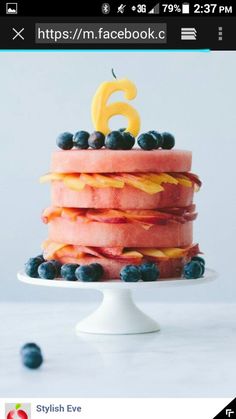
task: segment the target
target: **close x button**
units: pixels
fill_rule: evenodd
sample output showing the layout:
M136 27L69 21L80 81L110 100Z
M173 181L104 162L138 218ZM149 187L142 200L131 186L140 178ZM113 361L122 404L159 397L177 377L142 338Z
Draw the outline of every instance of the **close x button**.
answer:
M24 32L24 28L18 29L17 29L13 27L12 30L12 40L17 40L15 39L20 40L18 39L24 40L24 37L22 33Z

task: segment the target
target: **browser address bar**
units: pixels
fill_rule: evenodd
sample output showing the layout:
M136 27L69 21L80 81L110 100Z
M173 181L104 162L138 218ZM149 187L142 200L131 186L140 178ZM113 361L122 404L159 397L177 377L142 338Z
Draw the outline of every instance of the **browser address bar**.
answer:
M165 44L167 41L167 23L82 23L36 23L35 28L35 42L39 44L98 44L105 43L109 44L113 43L122 44L127 43L138 44Z

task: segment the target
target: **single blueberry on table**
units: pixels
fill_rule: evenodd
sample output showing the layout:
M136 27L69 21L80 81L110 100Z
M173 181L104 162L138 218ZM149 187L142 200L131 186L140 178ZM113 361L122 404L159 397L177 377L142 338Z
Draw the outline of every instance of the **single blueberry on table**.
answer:
M154 138L156 142L155 150L156 149L157 149L161 147L162 147L163 140L162 137L161 133L158 132L154 130L150 130L152 131L148 131L148 134L151 134Z
M151 150L156 148L156 144L157 144L155 139L152 134L146 133L144 133L140 135L137 140L139 146L144 150Z
M70 263L62 265L61 270L61 276L65 279L69 281L76 281L79 279L75 276L75 272L79 265L75 263Z
M175 139L173 135L167 132L164 132L160 135L162 135L162 148L165 149L172 149L174 147L175 143Z
M43 362L43 358L41 353L38 349L32 348L22 352L22 361L24 365L25 366L31 369L36 369L40 367Z
M91 266L93 264L89 265L83 265L77 268L75 272L76 278L79 280L87 282L93 282L98 280L98 275L96 269L95 270L93 266Z
M120 133L122 133L123 140L122 147L123 150L128 150L132 149L133 145L134 147L135 142L135 138L128 132L125 131Z
M95 149L99 149L103 147L104 145L105 138L104 134L99 131L96 131L91 134L90 135L88 139L88 144L91 148Z
M90 264L90 268L91 266L92 268L95 272L96 281L100 281L104 273L104 271L102 265L98 263L94 263Z
M22 354L26 351L33 350L31 349L38 350L40 353L41 351L40 347L36 344L36 343L30 342L31 343L27 343L22 346L20 352Z
M25 273L29 276L34 278L38 278L39 277L38 272L38 267L39 267L41 263L42 265L42 261L41 257L33 257L35 258L31 258L26 262L25 267Z
M183 276L187 279L195 279L200 278L203 274L203 270L202 265L200 262L196 261L191 261L184 266Z
M139 271L139 266L133 265L127 265L121 269L120 274L120 279L125 282L136 282L142 279L140 269Z
M156 264L155 263L147 262L148 263L144 263L141 265L139 267L141 273L141 277L143 281L155 281L159 278L160 274L159 270Z
M57 275L56 267L55 266L53 262L49 261L41 264L38 268L38 273L40 278L45 279L55 279Z
M115 150L122 149L123 139L122 133L119 131L112 131L106 136L105 141L105 146L106 148Z
M87 149L89 147L88 142L89 137L89 133L85 131L79 131L75 133L73 137L73 143L76 148L81 149Z
M72 148L73 146L73 134L72 134L68 132L64 132L60 134L59 134L56 140L57 146L62 149L64 150L68 150Z

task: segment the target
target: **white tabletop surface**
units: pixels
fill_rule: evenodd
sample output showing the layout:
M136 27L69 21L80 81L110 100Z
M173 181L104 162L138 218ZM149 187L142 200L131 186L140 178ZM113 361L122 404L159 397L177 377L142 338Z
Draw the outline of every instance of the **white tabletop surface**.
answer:
M160 332L150 334L118 336L81 334L77 337L74 330L75 324L94 309L96 304L42 303L1 303L0 312L0 391L1 397L210 397L235 397L236 312L236 304L169 304L139 303L139 307L159 322L161 326ZM20 345L30 341L36 341L41 347L46 361L39 370L28 370L22 366L19 353Z

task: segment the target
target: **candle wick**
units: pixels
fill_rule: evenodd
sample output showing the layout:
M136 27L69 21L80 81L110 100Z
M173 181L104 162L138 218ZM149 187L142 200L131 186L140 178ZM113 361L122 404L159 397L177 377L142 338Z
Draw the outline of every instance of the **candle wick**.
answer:
M112 71L111 69L113 77L116 79L117 79L117 78L114 72L114 69L112 67Z

